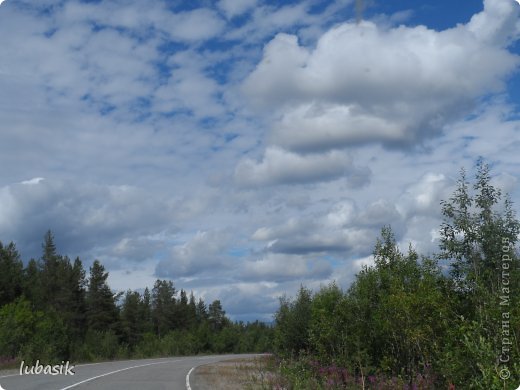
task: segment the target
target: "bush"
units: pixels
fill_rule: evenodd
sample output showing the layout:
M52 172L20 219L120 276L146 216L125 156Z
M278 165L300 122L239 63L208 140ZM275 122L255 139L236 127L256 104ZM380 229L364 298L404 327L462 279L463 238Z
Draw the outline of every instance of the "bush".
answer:
M50 364L68 358L68 342L66 329L63 323L57 314L51 311L45 313L41 311L33 311L30 302L22 297L9 304L3 306L0 310L0 349L6 357L11 358L19 357L29 363L38 360Z

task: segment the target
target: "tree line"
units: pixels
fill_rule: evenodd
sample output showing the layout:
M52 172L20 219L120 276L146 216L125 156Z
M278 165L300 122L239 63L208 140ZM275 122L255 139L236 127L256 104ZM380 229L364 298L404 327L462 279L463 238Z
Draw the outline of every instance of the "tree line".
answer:
M143 293L136 291L114 292L107 283L108 273L100 261L94 261L87 275L80 258L71 259L58 253L52 232L48 231L44 238L41 258L30 260L25 267L14 243L4 245L0 243L0 363L7 364L22 360L29 362L38 360L51 363L63 360L86 361L120 358L136 358L204 353L251 352L264 352L270 349L273 329L262 322L247 323L230 321L218 299L207 305L203 300L184 290L178 290L171 280L157 280L152 289L146 288Z
M469 183L463 170L453 196L441 203L442 219L438 252L422 256L410 245L406 252L399 248L390 226L384 226L373 252L374 264L362 268L349 288L344 290L332 283L314 292L302 286L295 298L282 297L274 318L274 328L258 322L245 324L230 322L218 299L209 305L166 280L157 280L151 290L116 293L107 284L108 273L99 261L94 261L87 276L80 258L72 260L57 253L52 233L45 234L41 259L30 261L24 266L14 244L0 245L0 360L81 361L118 358L164 356L185 354L233 352L264 352L273 349L277 357L278 389L514 389L520 382L520 257L517 249L520 227L511 200L492 184L489 166L479 160L473 184Z
M334 283L323 287L314 293L302 286L295 298L282 297L275 318L275 349L282 359L279 365L285 381L282 387L297 389L505 389L516 389L520 381L520 261L517 249L520 227L509 197L492 185L489 166L479 160L473 186L468 181L463 170L453 197L441 203L443 220L440 230L440 243L438 253L421 257L411 245L407 252L400 251L390 226L384 227L374 249L374 264L363 267L348 290L342 290Z

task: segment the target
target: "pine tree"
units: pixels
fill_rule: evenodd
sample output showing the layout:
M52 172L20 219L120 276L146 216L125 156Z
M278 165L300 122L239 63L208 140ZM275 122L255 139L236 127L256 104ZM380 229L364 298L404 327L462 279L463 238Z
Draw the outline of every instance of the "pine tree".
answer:
M59 304L58 302L61 290L64 275L63 274L63 262L57 252L56 246L54 242L54 236L50 230L46 232L42 246L43 252L39 265L41 272L40 277L42 300L45 305L59 310Z
M121 310L121 316L124 339L131 347L135 345L142 339L145 322L143 315L144 314L142 308L143 303L140 294L135 291L128 290L125 295Z
M0 307L13 301L22 294L23 288L23 264L13 242L4 247L0 241Z
M152 292L152 315L155 332L159 337L163 336L169 331L174 329L176 324L176 290L173 285L173 282L165 280L157 280L154 285Z
M143 323L143 332L147 333L153 331L152 308L152 300L150 292L147 286L144 291L142 299L141 312L141 316Z
M192 328L196 325L197 321L197 307L195 298L192 291L191 291L188 306L188 311L189 327Z
M190 309L188 303L188 299L187 294L185 290L181 289L180 293L180 297L178 303L176 313L177 311L177 324L180 329L187 329L191 326Z
M208 320L212 329L216 331L223 329L227 322L227 320L225 316L225 312L222 307L220 300L215 300L209 305L208 310Z
M24 276L23 289L24 293L27 298L31 303L34 308L41 308L44 306L43 302L40 271L37 261L35 259L31 259L24 270Z
M201 324L205 322L208 318L207 308L202 298L199 298L199 301L197 302L196 309L196 317L199 324Z
M104 266L96 259L90 269L90 275L88 283L88 289L86 297L87 309L87 320L89 329L96 331L100 331L115 330L118 325L118 310L116 304L116 300L117 294L114 294L107 283L108 274L105 270Z
M72 266L68 268L67 286L64 290L65 296L64 302L66 315L66 323L74 339L82 338L86 330L87 324L86 313L86 274L81 261L78 256Z

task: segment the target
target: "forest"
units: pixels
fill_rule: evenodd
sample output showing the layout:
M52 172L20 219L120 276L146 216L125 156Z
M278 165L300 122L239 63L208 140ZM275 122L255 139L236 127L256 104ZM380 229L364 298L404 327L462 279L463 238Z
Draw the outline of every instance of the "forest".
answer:
M157 280L151 290L146 288L143 293L136 291L114 292L107 283L108 273L100 261L94 260L87 276L81 260L77 258L73 261L58 253L52 233L48 231L44 238L41 258L30 260L25 267L14 243L0 246L0 356L0 368L12 366L23 360L27 363L37 361L51 363L66 360L78 362L114 359L156 357L205 353L252 352L264 352L270 349L273 329L258 321L251 323L231 322L218 299L207 305L202 299L177 288L171 280Z
M0 364L7 365L21 361L88 361L208 353L273 352L270 370L274 373L262 388L310 389L516 389L520 381L520 352L518 336L520 329L520 261L517 247L520 225L509 196L493 185L489 166L480 160L472 184L462 169L454 194L440 203L442 218L438 252L421 256L411 244L406 251L400 249L390 226L384 226L374 248L372 265L364 266L347 289L342 289L334 282L314 292L302 285L295 298L283 296L274 317L274 324L231 322L218 299L208 305L167 280L157 280L151 290L116 293L107 285L108 274L101 262L94 261L87 276L81 260L59 255L51 231L45 235L41 259L31 259L25 266L14 244L0 245Z

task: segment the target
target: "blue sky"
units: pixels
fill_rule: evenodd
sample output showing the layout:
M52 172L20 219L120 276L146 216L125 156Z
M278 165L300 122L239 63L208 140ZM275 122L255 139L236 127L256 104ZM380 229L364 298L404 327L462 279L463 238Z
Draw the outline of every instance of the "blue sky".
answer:
M346 288L363 264L370 264L373 246L383 224L391 224L403 249L411 243L422 253L432 253L438 247L439 202L451 194L461 166L471 172L480 155L493 166L493 181L519 203L519 68L520 7L514 0L420 1L302 1L221 0L217 1L152 1L6 0L0 7L0 241L15 241L24 258L39 257L43 233L51 228L62 253L83 258L87 268L96 257L109 269L111 287L121 290L151 286L156 278L167 278L209 301L218 297L233 319L270 319L281 294L293 294L302 282L313 289L334 280Z

